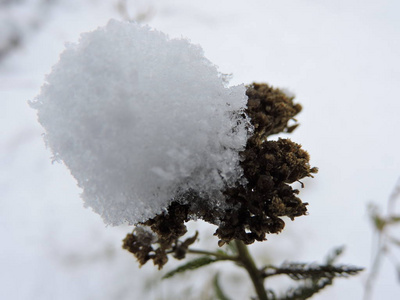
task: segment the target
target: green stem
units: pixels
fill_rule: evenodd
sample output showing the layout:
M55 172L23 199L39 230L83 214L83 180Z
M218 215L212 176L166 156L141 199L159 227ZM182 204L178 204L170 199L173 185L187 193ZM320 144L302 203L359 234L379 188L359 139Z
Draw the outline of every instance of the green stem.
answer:
M248 250L247 246L241 241L235 239L235 243L238 253L238 259L242 267L246 269L251 279L253 284L259 300L268 300L268 296L264 287L262 273L257 267L253 259Z
M235 256L231 256L223 253L213 252L202 250L193 249L189 249L188 248L187 253L196 254L206 255L215 257L221 260L227 260L236 261L240 260Z

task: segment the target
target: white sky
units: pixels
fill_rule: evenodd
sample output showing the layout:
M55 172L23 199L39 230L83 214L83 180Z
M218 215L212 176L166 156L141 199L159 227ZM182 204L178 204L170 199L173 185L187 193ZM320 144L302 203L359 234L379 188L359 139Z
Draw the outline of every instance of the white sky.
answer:
M293 91L304 108L298 118L301 124L292 138L310 152L312 164L321 168L315 179L305 181L306 187L301 194L303 200L309 203L310 215L287 223L285 232L251 248L260 260L270 260L278 264L284 260L313 261L321 260L328 251L335 246L346 245L346 252L340 262L370 267L372 233L367 214L367 203L374 202L384 209L388 198L400 174L399 139L398 134L400 102L400 3L396 1L327 1L307 0L295 1L239 0L201 1L168 0L138 1L128 0L131 16L146 11L151 17L145 22L172 36L184 36L201 45L207 57L225 73L234 73L232 83L266 82ZM120 248L121 240L130 229L105 227L99 216L83 208L75 182L63 165L51 163L41 137L42 129L36 121L35 112L25 103L37 95L45 75L57 60L65 42L77 41L79 33L104 25L110 17L120 18L113 1L61 1L45 16L46 20L38 31L28 37L22 47L0 63L0 100L3 108L0 112L0 234L2 238L0 254L0 299L179 299L176 293L193 284L193 295L198 295L209 280L208 275L216 269L229 274L221 281L232 299L242 299L248 290L248 282L236 283L242 273L233 271L233 267L223 264L201 273L201 280L195 275L161 283L156 280L163 274L150 265L139 270L134 258ZM340 280L313 299L361 299L363 287L368 271L363 275L347 280ZM400 287L393 265L385 259L374 289L374 299L391 299L400 292ZM204 228L200 236L205 244L213 228ZM152 290L145 295L143 289L150 284ZM216 239L209 239L209 247L216 245ZM199 299L185 296L181 299Z

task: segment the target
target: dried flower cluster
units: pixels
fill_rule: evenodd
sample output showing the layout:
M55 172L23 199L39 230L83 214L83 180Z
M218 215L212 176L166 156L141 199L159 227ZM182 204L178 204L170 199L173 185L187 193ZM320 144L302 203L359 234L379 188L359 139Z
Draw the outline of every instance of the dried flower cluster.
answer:
M195 241L196 236L190 238L183 242L178 239L187 232L185 224L193 215L219 227L214 234L220 238L219 246L234 240L240 240L247 244L252 244L255 240L264 241L267 233L278 233L283 229L285 224L281 217L285 216L292 219L307 214L307 203L303 203L296 195L300 192L289 185L317 172L317 168L311 168L309 164L309 155L297 144L288 139L268 140L270 135L282 132L292 132L299 124L289 125L289 121L294 120L295 115L301 111L301 105L293 103L293 98L282 91L265 84L254 83L247 87L248 105L246 113L251 119L254 130L253 135L248 139L245 150L241 152L241 166L244 171L245 184L238 183L235 187L227 188L224 193L228 205L221 205L220 209L208 207L207 202L202 196L195 192L187 192L179 197L169 206L168 211L157 216L142 224L151 229L154 238L141 239L137 230L127 236L124 241L123 248L133 253L142 265L150 259L160 268L168 261L167 254L171 253L178 259L184 258L188 246Z

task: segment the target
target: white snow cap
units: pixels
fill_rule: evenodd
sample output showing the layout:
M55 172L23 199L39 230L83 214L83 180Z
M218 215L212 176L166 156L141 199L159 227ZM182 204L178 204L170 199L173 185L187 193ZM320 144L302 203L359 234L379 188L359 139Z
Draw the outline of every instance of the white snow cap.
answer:
M227 186L235 185L242 176L238 152L244 149L248 136L248 124L243 114L247 101L244 85L227 87L224 78L213 64L204 57L202 48L184 39L170 39L166 35L147 26L111 20L106 26L82 35L78 44L69 44L48 76L40 94L31 104L38 112L38 118L46 132L45 138L56 159L64 162L83 190L82 197L87 205L101 215L106 224L117 225L123 223L134 224L145 221L164 211L177 196L188 191L195 191L216 206L224 202L222 192Z

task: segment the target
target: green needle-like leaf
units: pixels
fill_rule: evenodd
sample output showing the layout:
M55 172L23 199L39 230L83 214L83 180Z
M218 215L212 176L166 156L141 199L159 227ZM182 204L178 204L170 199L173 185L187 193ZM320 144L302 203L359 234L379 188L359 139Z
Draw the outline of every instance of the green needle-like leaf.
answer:
M164 275L162 279L170 278L179 273L181 273L190 270L194 270L210 264L218 261L221 259L212 258L208 256L205 256L192 260L185 264L180 266Z

